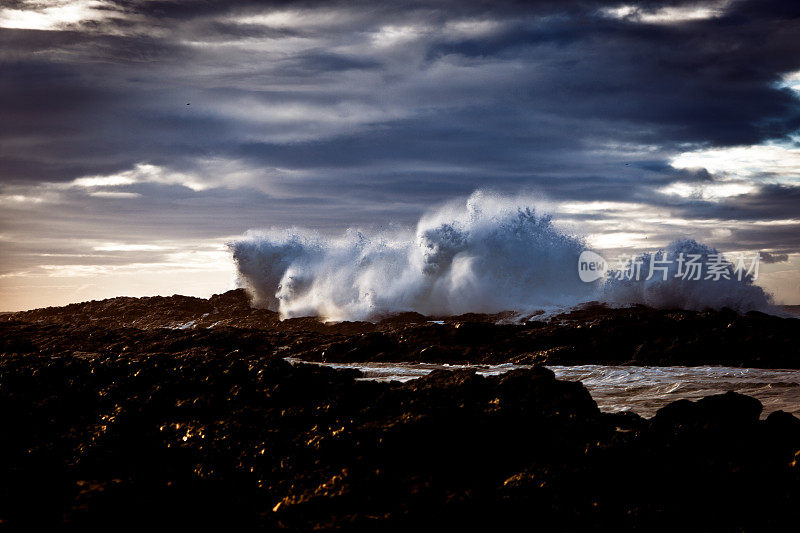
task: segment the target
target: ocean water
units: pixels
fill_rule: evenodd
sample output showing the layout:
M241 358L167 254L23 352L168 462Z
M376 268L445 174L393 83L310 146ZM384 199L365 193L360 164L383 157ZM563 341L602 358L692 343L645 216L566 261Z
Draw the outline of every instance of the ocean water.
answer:
M652 417L660 407L679 399L695 400L710 395L733 391L752 396L760 400L764 406L763 416L780 409L800 417L800 370L739 368L716 366L677 367L581 365L577 366L549 366L559 380L582 381L602 411L609 412L633 411L645 417ZM422 363L308 363L295 359L287 359L294 364L316 364L336 368L353 368L364 372L364 380L393 381L406 381L424 376L436 369L473 369L480 375L498 375L517 368L528 368L524 365L505 364L495 365L449 365Z

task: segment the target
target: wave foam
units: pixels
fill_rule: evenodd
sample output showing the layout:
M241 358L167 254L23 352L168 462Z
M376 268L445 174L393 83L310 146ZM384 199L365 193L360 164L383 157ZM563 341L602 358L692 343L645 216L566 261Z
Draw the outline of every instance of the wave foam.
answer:
M578 256L587 248L583 240L555 228L550 217L538 213L531 203L478 192L459 204L451 204L422 216L414 233L368 237L356 230L348 230L342 238L330 239L300 229L248 232L242 239L230 244L241 282L254 296L254 304L279 311L283 318L314 315L331 320L366 320L390 313L414 311L429 315L450 315L471 312L493 313L507 310L526 311L569 306L597 298L614 304L642 303L656 307L679 307L693 309L728 306L741 311L768 308L770 298L748 278L724 283L709 281L684 281L680 279L619 282L613 279L584 283L577 274ZM709 254L716 251L690 240L672 244L670 249Z
M666 269L665 273L656 269L651 279L618 279L613 271L602 287L602 300L612 304L642 304L658 308L676 308L698 310L709 308L718 309L726 307L743 312L751 310L771 311L771 297L760 287L753 284L752 276L744 273L740 276L731 262L722 260L720 267L726 277L707 279L708 271L704 271L700 280L682 279L687 270L675 258L697 257L697 263L703 265L713 262L718 250L690 239L682 239L673 242L663 250L650 254L639 254L640 269L643 274L649 274L651 261L665 261L657 265Z

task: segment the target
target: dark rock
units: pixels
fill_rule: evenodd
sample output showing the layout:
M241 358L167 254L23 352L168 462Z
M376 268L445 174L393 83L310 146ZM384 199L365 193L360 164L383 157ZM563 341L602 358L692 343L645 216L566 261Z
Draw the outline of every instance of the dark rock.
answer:
M27 338L34 345L19 345L19 323L50 324L70 328L103 328L120 338L126 335L112 332L123 329L152 330L162 328L196 331L234 328L232 335L247 337L258 335L269 338L273 345L291 348L291 355L311 360L344 361L423 361L436 362L586 364L684 365L715 364L764 368L800 368L800 328L796 328L797 318L784 318L752 312L742 316L731 310L697 312L676 310L656 310L641 306L613 310L598 304L586 305L547 321L508 323L513 317L507 313L492 315L468 314L455 317L438 317L444 324L430 323L431 318L415 313L404 313L384 318L377 323L359 322L324 323L314 316L281 320L274 311L251 308L247 293L241 288L207 299L183 297L120 298L0 315L0 323L7 332L0 350L20 353L33 350L39 333ZM77 332L73 337L76 349L82 350L86 342ZM49 349L52 341L46 340L44 348Z
M280 321L275 312L251 308L245 291L238 290L204 299L183 297L121 298L0 316L0 521L10 529L81 530L141 527L318 530L411 530L425 528L511 531L523 527L557 531L658 530L771 531L800 520L800 420L781 411L759 421L762 406L757 400L733 393L671 403L647 421L633 413L602 414L581 383L556 380L553 372L536 363L731 364L770 367L800 367L797 320L751 313L659 311L640 306L626 309L589 305L537 324L495 324L508 315L470 315L440 318L445 324L428 323L428 317L408 314L374 323L325 324L312 317ZM526 362L535 366L486 379L472 371L438 371L403 384L362 381L360 372L285 362L288 357L333 361Z
M760 402L754 398L730 391L724 394L709 396L694 402L684 399L673 402L658 410L651 422L657 426L666 426L687 425L708 427L709 426L728 426L745 427L756 423L763 408Z
M800 420L781 412L759 421L760 403L733 393L667 406L649 423L632 413L602 414L581 383L557 381L552 371L539 366L485 379L471 371L438 371L403 384L358 381L361 373L287 362L258 332L225 328L200 331L113 329L8 322L3 326L21 339L35 339L36 351L0 356L0 413L4 414L0 443L0 520L11 529L95 529L146 527L317 530L406 530L426 527L510 530L521 524L559 531L685 528L707 530L770 530L798 518L800 477L794 453L800 449ZM364 347L383 343L382 336L367 336Z

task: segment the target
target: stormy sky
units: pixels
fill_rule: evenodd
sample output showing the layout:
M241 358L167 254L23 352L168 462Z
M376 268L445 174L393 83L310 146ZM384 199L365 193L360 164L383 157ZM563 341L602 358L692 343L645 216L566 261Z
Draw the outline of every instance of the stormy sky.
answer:
M481 188L540 197L564 227L581 233L598 249L644 251L684 236L711 244L725 252L762 251L762 283L785 303L800 303L800 2L771 0L606 2L601 0L292 2L286 1L0 0L0 310L13 310L128 294L209 294L230 288L234 270L224 243L252 228L303 226L334 234L348 227L377 228L412 226L425 209Z

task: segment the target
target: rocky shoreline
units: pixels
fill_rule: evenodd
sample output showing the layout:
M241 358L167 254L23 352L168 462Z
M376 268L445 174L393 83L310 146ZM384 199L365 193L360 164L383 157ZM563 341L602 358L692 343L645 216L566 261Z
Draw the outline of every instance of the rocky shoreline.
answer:
M247 294L241 289L204 299L185 297L121 298L42 309L0 316L0 330L6 343L26 343L48 353L100 351L104 353L175 351L191 348L217 353L239 351L325 362L386 361L489 364L505 363L567 365L587 364L679 366L712 365L758 368L800 368L800 319L753 312L742 315L730 310L711 311L657 310L641 306L619 309L589 304L580 309L537 320L536 316L514 321L511 313L492 315L471 314L452 317L428 317L414 313L399 314L376 322L346 322L326 324L312 317L280 320L276 312L251 308ZM0 353L12 349L0 344Z
M779 410L760 421L761 404L753 398L733 393L670 403L649 420L632 413L602 414L582 383L558 380L538 362L595 360L709 361L735 357L738 363L798 367L796 321L758 314L665 312L642 308L613 310L591 307L539 323L494 324L503 317L457 317L430 324L430 317L402 316L380 322L324 325L312 319L279 322L269 311L250 310L244 295L236 291L207 300L174 298L94 302L0 317L0 409L4 423L0 438L0 521L8 527L83 530L142 527L312 530L404 530L419 527L461 528L506 531L535 528L547 531L632 530L772 531L800 516L800 420ZM417 357L433 360L508 361L513 353L536 366L486 378L469 371L439 371L405 383L359 381L360 372L285 362L289 356L313 360L376 360ZM701 349L722 342L712 354Z
M703 530L767 530L800 517L800 419L779 411L760 421L761 404L752 398L731 393L694 402L672 402L649 421L632 414L603 415L580 382L560 382L542 367L486 378L462 371L439 371L404 384L356 381L357 373L305 365L293 366L278 358L237 355L140 354L4 355L0 364L0 404L5 421L0 448L1 519L5 525L82 530L126 526L317 529L398 530L421 526L507 528L534 521L542 530L640 529L649 531L688 525Z

